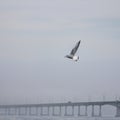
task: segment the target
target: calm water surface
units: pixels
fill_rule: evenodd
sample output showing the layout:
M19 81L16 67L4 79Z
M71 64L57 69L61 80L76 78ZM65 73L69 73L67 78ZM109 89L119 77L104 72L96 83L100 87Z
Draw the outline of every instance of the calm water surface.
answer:
M52 118L46 117L30 117L32 116L25 117L21 117L11 116L13 117L9 116L0 116L0 120L120 120L120 118L108 117L96 118L98 117L92 118L88 117L90 118L84 118L80 117L82 118L78 118L76 117L77 118L69 117L60 117L62 118L56 117L50 117Z

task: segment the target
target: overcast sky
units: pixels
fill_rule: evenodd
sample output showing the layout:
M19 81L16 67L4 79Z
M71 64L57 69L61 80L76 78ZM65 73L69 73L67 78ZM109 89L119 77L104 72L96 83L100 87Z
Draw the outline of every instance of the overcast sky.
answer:
M120 98L120 5L120 0L51 0L2 0L0 2L0 104L26 103L30 103L70 101L85 101L92 100L90 101L101 100L113 100ZM78 62L75 62L71 60L64 58L65 55L69 53L79 39L82 41L77 53L80 58Z

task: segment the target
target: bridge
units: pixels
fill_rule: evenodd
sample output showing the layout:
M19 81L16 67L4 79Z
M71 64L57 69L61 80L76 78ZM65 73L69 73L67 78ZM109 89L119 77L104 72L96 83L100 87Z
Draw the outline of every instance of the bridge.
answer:
M102 117L102 107L105 105L110 105L115 107L116 109L116 113L115 117L120 117L120 101L104 101L88 102L70 102L70 101L66 103L54 103L38 104L22 104L16 105L18 104L12 105L0 105L0 115L12 115L25 116L29 115L40 116L69 116L74 117L75 115L75 113L77 113L76 115L79 117L83 116L86 117L88 116L88 108L92 108L90 109L91 111L91 117ZM98 110L98 114L96 116L95 111L95 109L96 105ZM84 108L84 112L81 113L81 107Z

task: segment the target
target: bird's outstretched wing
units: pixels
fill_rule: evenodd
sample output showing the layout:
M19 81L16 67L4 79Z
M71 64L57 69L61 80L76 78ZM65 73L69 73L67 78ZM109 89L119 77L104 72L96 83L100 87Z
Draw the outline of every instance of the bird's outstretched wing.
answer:
M80 44L81 40L77 42L75 46L72 50L70 54L74 56Z

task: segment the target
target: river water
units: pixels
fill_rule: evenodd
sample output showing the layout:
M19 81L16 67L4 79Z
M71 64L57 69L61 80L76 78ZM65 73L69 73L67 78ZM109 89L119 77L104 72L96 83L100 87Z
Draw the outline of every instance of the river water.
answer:
M98 117L93 117L95 118L91 117L42 117L38 116L40 117L32 116L25 116L27 117L21 116L23 117L17 116L0 116L0 120L120 120L120 116L119 118L111 117L100 117L102 118Z

